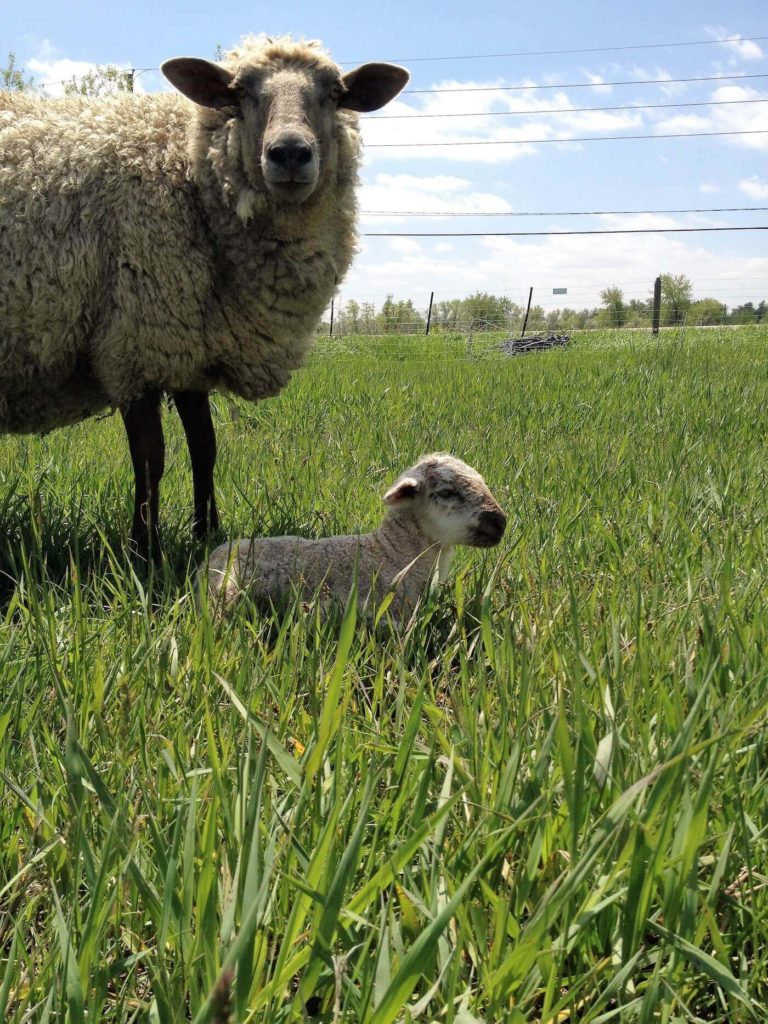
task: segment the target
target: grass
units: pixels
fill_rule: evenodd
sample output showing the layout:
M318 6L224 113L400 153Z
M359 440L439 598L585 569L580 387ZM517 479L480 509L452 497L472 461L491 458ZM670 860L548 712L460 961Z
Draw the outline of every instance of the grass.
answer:
M130 478L121 427L114 417L36 439L3 438L0 455L0 1018L9 1021L443 1022L764 1021L768 1013L767 707L768 337L756 331L690 331L653 340L634 332L576 337L570 348L511 360L461 338L323 341L281 398L254 407L217 398L220 506L232 534L297 532L310 535L376 524L384 485L421 452L448 448L480 468L510 517L507 537L499 550L463 553L445 593L430 598L405 634L373 634L348 611L323 624L310 603L273 619L239 613L219 628L193 608L191 573L203 553L189 541L190 485L181 432L168 414L169 464L162 495L166 563L149 579L133 572L121 546L129 521Z

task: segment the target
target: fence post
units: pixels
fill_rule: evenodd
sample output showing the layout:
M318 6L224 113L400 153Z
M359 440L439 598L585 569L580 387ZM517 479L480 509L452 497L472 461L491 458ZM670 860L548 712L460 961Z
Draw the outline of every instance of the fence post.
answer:
M521 333L521 337L524 337L529 315L531 304L532 299L533 287L531 286L529 290L529 294L526 312Z
M332 337L334 317L334 299L332 299L331 305L330 316L329 337Z
M661 298L661 277L657 276L654 283L653 307L652 322L652 335L657 337L659 333Z
M429 336L433 303L434 295L434 291L432 291L430 297L428 313L425 332L425 336Z

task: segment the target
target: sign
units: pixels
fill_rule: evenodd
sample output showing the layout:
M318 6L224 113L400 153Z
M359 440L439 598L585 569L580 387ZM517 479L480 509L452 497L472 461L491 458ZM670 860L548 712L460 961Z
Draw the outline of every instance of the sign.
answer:
M553 288L553 295L563 295L567 294L567 288Z

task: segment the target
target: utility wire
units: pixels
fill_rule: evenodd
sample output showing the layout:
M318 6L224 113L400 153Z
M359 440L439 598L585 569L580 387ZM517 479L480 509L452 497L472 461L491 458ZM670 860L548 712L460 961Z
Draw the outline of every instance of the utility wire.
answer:
M632 104L591 107L551 108L527 110L497 111L481 111L470 113L428 113L381 115L366 115L363 120L375 120L435 118L510 116L527 116L532 117L544 114L569 114L585 112L634 111L667 108L700 107L763 103L768 103L768 97L756 99L747 99L646 104Z
M750 73L746 74L701 76L680 78L637 79L606 82L588 82L545 84L531 84L508 86L483 86L451 87L431 89L412 89L403 91L400 95L502 91L530 91L546 89L585 88L624 86L638 86L654 84L668 85L684 83L718 81L723 82L767 78L767 73Z
M669 42L577 48L483 54L399 58L391 58L392 63L407 63L454 60L497 59L501 58L535 56L543 56L637 50L644 49L673 48L706 45L718 45L733 42L755 42L767 40L767 35L745 37L735 36L683 42ZM362 61L344 61L343 64L362 63Z
M488 232L363 232L363 237L511 237L534 236L599 235L638 234L681 233L739 231L757 231L768 230L768 225L752 226L708 227L615 229L579 230L557 231Z
M372 216L458 217L541 217L586 216L633 215L690 214L736 212L762 212L768 210L768 206L752 206L748 207L700 208L645 210L606 210L584 211L498 211L469 212L459 211L455 212L427 211L387 211L383 210L361 211L361 215Z
M723 82L767 78L768 74L749 73L747 74L725 74L680 78L638 79L607 82L588 82L545 84L532 84L509 86L496 85L490 86L452 87L432 89L413 89L405 90L399 95L501 91L527 91L549 89L586 88L625 86L638 86L656 84L666 85L683 83L716 81ZM50 86L68 84L74 78L82 78L83 75L74 75L62 80L42 82L36 84L41 88ZM145 68L120 68L120 70L137 75L149 72L159 71L159 67L147 67Z
M638 140L682 138L768 134L768 128L755 130L654 134L607 136L535 139L460 141L404 143L366 143L366 149L380 148L460 147L467 146L516 145L608 141Z

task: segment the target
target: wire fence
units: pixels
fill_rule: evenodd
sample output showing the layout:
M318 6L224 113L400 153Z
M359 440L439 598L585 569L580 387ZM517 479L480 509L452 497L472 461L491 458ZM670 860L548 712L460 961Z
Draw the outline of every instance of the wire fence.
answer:
M526 305L507 296L480 296L462 300L435 302L432 292L432 301L422 305L411 299L397 300L388 295L383 302L336 299L316 328L317 335L336 338L353 337L386 337L408 335L466 335L503 334L510 338L538 335L619 330L647 331L653 327L653 302L647 297L625 299L619 307L597 307L577 309L549 304ZM768 326L768 302L764 299L758 303L748 302L730 308L718 299L702 299L697 301L661 302L656 323L660 329L700 328L706 329Z

